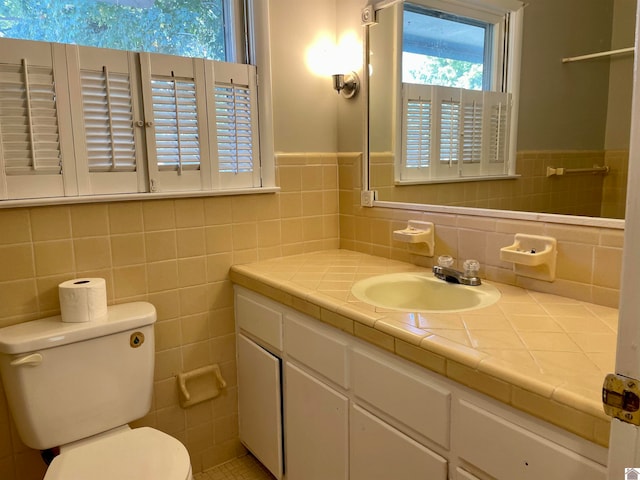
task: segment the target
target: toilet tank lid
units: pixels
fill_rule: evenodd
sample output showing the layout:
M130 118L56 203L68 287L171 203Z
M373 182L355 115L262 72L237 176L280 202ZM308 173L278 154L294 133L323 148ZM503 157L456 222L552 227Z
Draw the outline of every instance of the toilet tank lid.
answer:
M0 329L0 353L9 354L20 354L77 342L120 332L152 324L156 321L156 311L154 306L147 302L132 302L108 307L108 314L104 319L95 321L74 323L62 322L60 315L22 323Z

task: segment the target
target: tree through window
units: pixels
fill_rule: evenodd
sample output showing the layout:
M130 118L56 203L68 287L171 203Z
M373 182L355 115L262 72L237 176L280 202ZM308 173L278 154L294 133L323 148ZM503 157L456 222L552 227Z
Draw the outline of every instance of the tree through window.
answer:
M230 52L232 47L225 40L224 21L228 11L229 0L3 0L0 4L0 37L82 45L140 52L159 53L224 61L233 61Z

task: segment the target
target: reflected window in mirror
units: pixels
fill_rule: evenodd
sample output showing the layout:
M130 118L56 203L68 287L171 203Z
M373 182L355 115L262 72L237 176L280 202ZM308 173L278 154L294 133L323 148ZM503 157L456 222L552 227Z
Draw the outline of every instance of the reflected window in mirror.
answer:
M367 28L369 70L368 139L368 186L380 201L456 207L475 208L623 219L625 215L633 78L634 54L627 49L635 43L636 0L617 0L613 2L558 2L554 0L527 1L526 8L508 14L512 25L522 22L521 54L515 69L518 93L513 102L517 124L512 124L509 147L516 150L517 166L514 174L482 177L477 181L397 182L401 162L402 74L401 67L403 5L390 1L375 9L377 23ZM548 176L548 166L555 172L559 168L574 174ZM620 51L629 53L595 57L588 54ZM586 56L582 61L564 62L565 57ZM422 0L406 0L411 3L422 4ZM454 2L441 2L449 7Z
M396 171L396 184L469 180L484 177L506 176L515 172L515 149L510 147L510 136L513 113L512 106L517 89L513 80L513 57L519 54L515 45L519 35L516 26L510 22L510 10L497 9L493 3L481 8L476 5L446 5L428 0L417 0L421 3L405 3L401 11L402 25L401 130L397 143L402 149L399 165Z
M477 90L491 89L492 56L491 47L494 29L491 23L457 15L452 15L441 11L405 3L403 20L402 77L404 83L428 84Z

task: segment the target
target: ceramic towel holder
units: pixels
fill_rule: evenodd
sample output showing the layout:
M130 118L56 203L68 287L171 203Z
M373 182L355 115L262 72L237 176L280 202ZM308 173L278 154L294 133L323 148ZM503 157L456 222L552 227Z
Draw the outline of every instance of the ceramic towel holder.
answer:
M513 245L501 248L500 253L500 260L514 263L514 272L518 275L551 282L555 280L557 251L557 242L555 238L551 237L523 234L516 234Z
M227 384L222 375L219 366L216 364L199 368L188 372L182 373L177 375L179 390L179 400L181 408L187 408L220 395L221 391L226 388Z
M435 244L434 225L432 222L428 222L413 220L409 220L407 227L405 229L393 231L393 239L397 241L409 244L409 252L421 256L433 257Z

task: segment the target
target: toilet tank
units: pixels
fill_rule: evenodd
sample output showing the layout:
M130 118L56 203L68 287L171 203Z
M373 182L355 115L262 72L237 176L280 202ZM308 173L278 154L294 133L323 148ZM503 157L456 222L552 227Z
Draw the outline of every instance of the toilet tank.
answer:
M151 405L154 363L154 339L153 324L157 318L155 308L147 302L136 302L108 307L108 316L105 320L79 323L65 323L57 316L23 323L0 329L0 370L10 410L23 443L36 449L45 449L70 443L128 423L147 414Z

